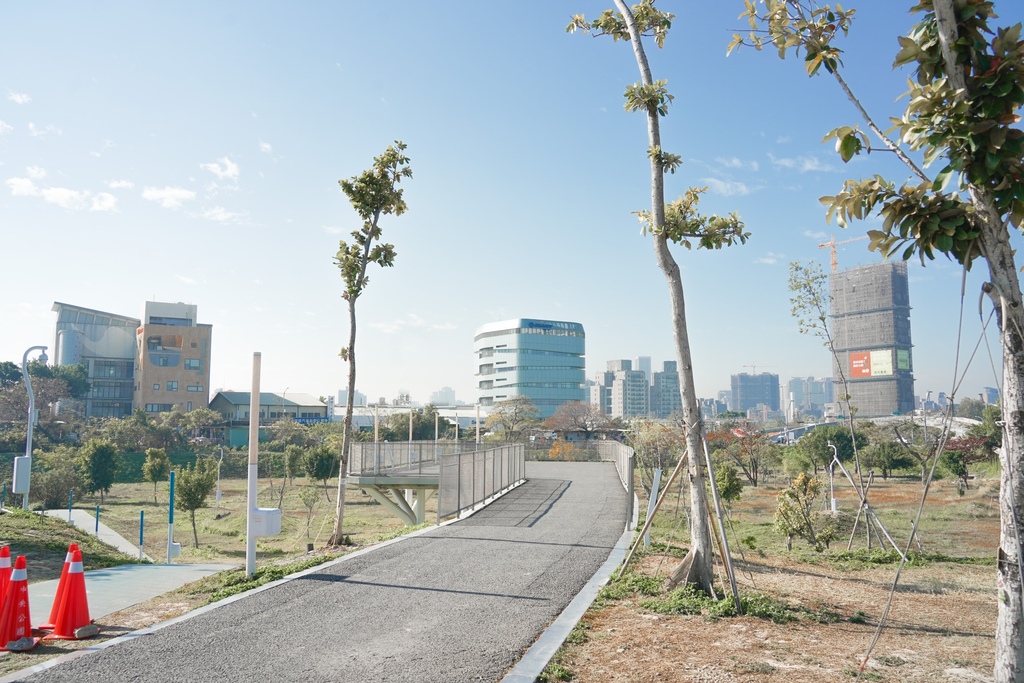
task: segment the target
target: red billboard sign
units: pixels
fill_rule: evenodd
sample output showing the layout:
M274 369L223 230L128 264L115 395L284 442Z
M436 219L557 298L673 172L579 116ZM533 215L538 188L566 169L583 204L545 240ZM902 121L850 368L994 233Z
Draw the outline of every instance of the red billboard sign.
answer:
M871 367L870 352L851 352L849 356L850 372L851 378L864 378L872 376Z

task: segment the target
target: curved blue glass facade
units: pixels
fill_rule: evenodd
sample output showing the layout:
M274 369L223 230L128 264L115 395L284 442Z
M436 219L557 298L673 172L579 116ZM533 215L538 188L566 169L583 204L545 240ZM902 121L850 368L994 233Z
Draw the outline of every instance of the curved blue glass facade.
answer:
M477 329L474 338L478 400L483 407L519 396L528 397L539 410L541 419L552 416L559 405L569 401L585 401L585 333L581 323L533 319L514 319L487 324Z

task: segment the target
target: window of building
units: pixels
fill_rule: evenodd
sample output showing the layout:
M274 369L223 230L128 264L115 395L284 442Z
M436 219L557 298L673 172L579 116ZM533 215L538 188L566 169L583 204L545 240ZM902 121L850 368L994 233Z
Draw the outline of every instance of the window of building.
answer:
M166 381L166 390L172 392L178 391L178 381Z
M192 401L188 401L187 404L187 411L189 412L193 410L193 403Z
M160 390L160 384L158 383L154 383L153 386L153 390L156 391Z
M184 366L186 370L201 370L200 359L185 359L185 366Z
M145 412L170 412L173 408L173 404L148 403L145 407Z
M203 385L187 385L187 392L200 392L204 391Z

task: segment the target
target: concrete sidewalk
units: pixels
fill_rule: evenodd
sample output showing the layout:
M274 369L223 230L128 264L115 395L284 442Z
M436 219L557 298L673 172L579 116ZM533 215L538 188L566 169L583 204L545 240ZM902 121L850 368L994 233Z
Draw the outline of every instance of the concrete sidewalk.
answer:
M101 522L97 527L96 518L87 511L73 508L72 510L48 510L42 511L45 515L68 522L94 536L111 546L130 556L152 562L153 560L144 553L140 553L140 548L115 532Z
M98 619L211 575L238 566L225 564L175 564L171 565L137 564L88 571L84 572L90 615L93 619ZM58 579L29 584L30 612L33 624L44 623L49 616L58 584Z
M110 568L84 571L91 618L97 619L158 596L211 575L238 566L230 564L129 564ZM70 513L70 523L132 557L139 558L139 548L102 523L96 525L96 518L86 510L72 509ZM57 587L58 579L29 584L30 613L35 623L43 623L49 615ZM69 510L44 510L47 515L68 522ZM142 553L141 558L152 563L151 558Z

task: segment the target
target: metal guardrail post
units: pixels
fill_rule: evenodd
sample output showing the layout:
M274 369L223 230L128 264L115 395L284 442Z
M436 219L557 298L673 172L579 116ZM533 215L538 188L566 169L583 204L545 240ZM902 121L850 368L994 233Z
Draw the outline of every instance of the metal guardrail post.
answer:
M627 497L627 506L626 529L630 526L634 511L635 485L635 455L632 454L628 456L627 464L628 482L626 487Z

